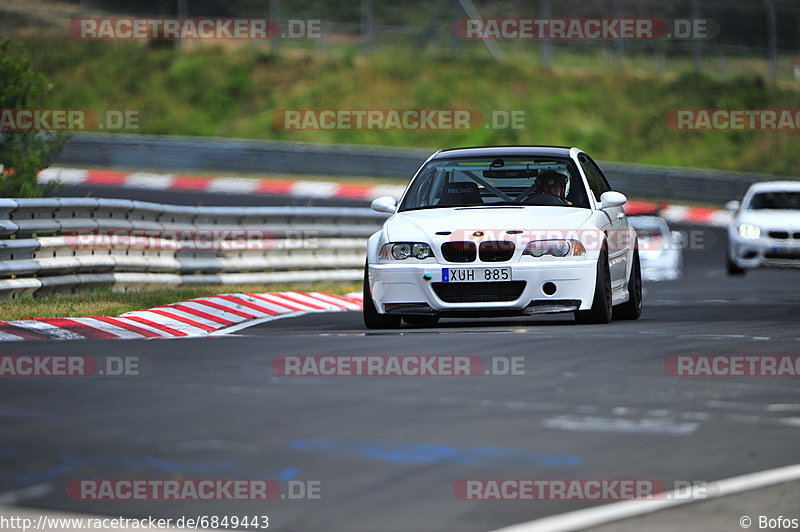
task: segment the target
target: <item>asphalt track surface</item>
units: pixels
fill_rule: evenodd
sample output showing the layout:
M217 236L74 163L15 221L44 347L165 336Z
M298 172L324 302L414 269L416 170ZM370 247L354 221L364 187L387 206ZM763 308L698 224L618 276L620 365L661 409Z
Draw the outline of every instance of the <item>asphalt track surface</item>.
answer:
M11 355L42 354L140 357L141 376L69 378L4 378L0 392L0 497L34 508L109 515L173 517L207 515L269 515L270 529L290 531L483 531L602 503L595 502L463 501L454 497L453 486L460 479L658 479L671 489L673 481L711 481L800 462L800 388L793 377L672 377L664 369L665 358L675 355L797 355L800 350L798 271L760 271L732 279L723 274L723 236L720 230L684 227L701 232L702 249L685 252L685 276L677 281L645 285L645 309L640 321L578 326L568 317L442 321L436 328L404 328L398 331L366 331L356 312L308 315L269 322L228 336L199 339L2 343L0 353ZM65 487L71 479L274 478L286 492L288 480L321 481L321 499L217 502L76 501L67 496ZM269 363L279 355L409 355L476 355L482 357L524 357L525 375L458 377L277 377ZM738 510L729 507L731 530L738 529Z

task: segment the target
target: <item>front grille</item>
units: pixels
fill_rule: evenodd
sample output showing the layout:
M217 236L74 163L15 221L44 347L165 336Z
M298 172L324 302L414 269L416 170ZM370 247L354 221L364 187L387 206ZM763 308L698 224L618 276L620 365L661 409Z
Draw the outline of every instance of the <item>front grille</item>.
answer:
M436 282L432 283L433 290L440 299L448 303L500 302L505 301L513 301L519 298L526 286L526 281L509 281L507 282L485 282L463 283L446 283Z
M479 253L480 260L484 262L502 262L509 261L514 254L515 246L513 242L505 241L485 241L480 244Z
M765 252L764 257L767 259L781 259L796 260L800 260L800 249L777 249Z
M791 233L788 231L769 231L768 235L770 238L783 240L790 239L800 239L800 232L795 232Z
M474 242L466 241L456 241L452 242L446 242L440 247L445 261L460 263L474 262L477 255L477 249Z
M789 233L785 231L771 231L768 233L769 237L776 239L788 239L789 237Z

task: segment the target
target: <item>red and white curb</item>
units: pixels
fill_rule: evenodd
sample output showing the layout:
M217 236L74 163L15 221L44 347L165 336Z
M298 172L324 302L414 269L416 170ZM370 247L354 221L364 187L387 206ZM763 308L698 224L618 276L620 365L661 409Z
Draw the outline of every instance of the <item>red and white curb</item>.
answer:
M229 177L220 177L210 178L168 174L148 173L138 172L134 173L94 170L59 168L48 168L40 172L39 181L43 183L58 182L68 185L95 185L165 191L186 191L205 192L236 195L241 194L285 195L312 198L331 198L369 201L381 196L390 196L399 197L406 187L398 185L372 185L303 180L277 180Z
M649 215L656 214L661 216L671 223L682 223L720 227L724 227L728 225L732 219L732 214L727 211L710 208L692 207L659 203L631 201L625 205L625 211L628 216L641 215Z
M117 317L92 317L18 320L0 323L0 341L96 339L131 339L196 337L231 333L254 324L281 318L319 312L355 311L361 309L361 298L341 296L318 292L278 292L257 294L225 294L200 298L139 311L128 312Z
M229 177L207 178L181 175L137 172L133 173L110 171L61 168L48 168L40 172L39 179L42 183L58 182L68 185L94 185L165 191L194 191L234 195L243 194L282 195L309 198L358 200L370 201L381 196L400 197L405 189L403 185L368 185L356 183L341 183L305 180L277 180ZM658 212L670 222L718 226L725 226L731 219L731 214L723 210L632 201L626 205L626 212L632 215Z

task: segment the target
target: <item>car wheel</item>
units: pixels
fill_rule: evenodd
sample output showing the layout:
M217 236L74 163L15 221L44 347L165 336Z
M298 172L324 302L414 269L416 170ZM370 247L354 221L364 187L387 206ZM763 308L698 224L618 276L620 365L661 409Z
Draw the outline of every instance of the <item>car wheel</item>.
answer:
M729 276L742 276L746 273L745 269L740 267L732 260L730 254L729 249L726 253L726 271Z
M594 294L593 303L590 310L582 311L575 311L575 316L576 322L584 324L606 324L610 322L612 317L612 298L607 249L603 249L597 263L596 284Z
M400 317L378 313L371 294L368 277L368 266L365 265L363 288L363 304L362 308L363 320L366 327L370 329L396 329L400 327L401 321Z
M613 318L623 320L636 320L641 316L642 306L642 285L641 268L638 249L634 249L632 269L628 285L629 299L626 303L621 304L614 308L613 313Z
M405 316L401 319L410 325L426 327L435 326L439 321L439 317L435 316L430 316L413 315L409 316Z

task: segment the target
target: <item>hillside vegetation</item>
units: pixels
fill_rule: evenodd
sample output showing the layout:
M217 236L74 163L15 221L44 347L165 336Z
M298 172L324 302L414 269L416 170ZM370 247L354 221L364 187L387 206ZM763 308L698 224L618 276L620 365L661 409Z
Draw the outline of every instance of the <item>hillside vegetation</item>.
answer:
M759 77L718 80L693 73L667 77L647 76L620 68L611 70L543 69L511 57L500 63L484 57L429 57L401 49L380 51L366 57L350 53L324 55L302 50L286 50L279 55L243 45L235 49L215 47L184 50L126 42L67 41L39 39L28 43L35 65L54 85L48 105L56 108L138 110L142 119L140 133L234 137L435 148L469 145L533 143L580 146L598 159L796 175L800 164L797 132L674 131L665 126L664 115L671 109L725 108L732 109L800 108L796 89L767 87ZM479 129L456 131L339 130L331 131L284 131L273 124L274 113L284 109L475 109L487 115L493 110L524 111L524 129Z

